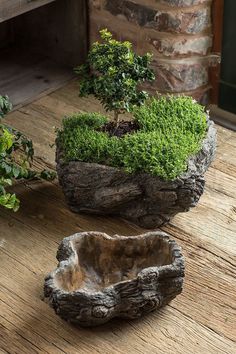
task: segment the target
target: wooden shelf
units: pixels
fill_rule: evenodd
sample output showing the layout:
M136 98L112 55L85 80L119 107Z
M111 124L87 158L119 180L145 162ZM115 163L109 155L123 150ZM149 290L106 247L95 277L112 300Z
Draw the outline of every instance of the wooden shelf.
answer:
M86 0L4 0L0 0L0 22L11 17L15 17L7 21L0 24L0 94L8 94L15 108L34 100L38 97L54 90L64 85L66 82L74 77L74 73L73 68L83 63L87 54L87 4ZM21 12L27 12L19 16L15 16ZM34 9L34 11L26 11ZM47 6L41 6L47 4Z
M56 1L54 0L0 0L0 23L24 13L32 10L47 4Z
M7 94L15 107L31 102L37 97L50 92L64 85L68 81L74 77L73 70L69 67L55 62L54 60L31 49L28 51L23 51L19 48L12 48L14 49L2 51L0 59L0 94Z

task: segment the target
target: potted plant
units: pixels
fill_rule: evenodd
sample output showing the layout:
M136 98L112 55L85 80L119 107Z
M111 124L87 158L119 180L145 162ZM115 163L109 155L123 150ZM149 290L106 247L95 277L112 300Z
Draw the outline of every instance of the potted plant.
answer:
M189 97L155 97L148 99L148 93L139 90L139 84L146 80L154 80L153 72L149 67L151 59L150 55L139 56L133 52L131 44L127 42L122 43L113 39L108 31L104 29L101 33L103 42L93 44L88 56L88 62L76 71L84 76L79 86L81 95L94 94L108 110L114 110L114 121L108 121L107 117L96 113L75 114L64 119L62 129L58 131L57 142L57 169L59 180L70 208L76 212L83 212L118 215L146 227L157 227L168 221L176 213L186 211L196 205L204 189L204 174L213 158L216 144L216 131L203 107ZM119 121L119 114L125 111L132 112L133 121Z
M31 169L31 165L33 160L34 152L32 141L27 138L20 132L13 129L2 122L2 120L7 113L11 110L12 106L7 96L0 96L0 206L17 211L19 207L20 202L16 195L7 191L6 188L12 185L15 180L24 179L40 178L49 180L55 178L55 173L50 171L44 170L40 172L37 172Z

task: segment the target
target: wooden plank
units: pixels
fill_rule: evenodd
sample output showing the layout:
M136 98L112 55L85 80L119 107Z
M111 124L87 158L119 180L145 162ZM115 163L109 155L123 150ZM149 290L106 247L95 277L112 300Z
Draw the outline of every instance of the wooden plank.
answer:
M24 13L32 10L55 1L56 0L4 0L0 0L0 23L15 17Z
M16 45L20 44L23 48L31 48L34 46L43 54L51 58L56 62L69 66L72 71L75 66L83 63L87 56L88 44L88 36L87 29L88 13L87 9L88 5L86 0L58 0L46 6L43 6L35 11L25 14L14 19L12 26L14 31Z
M51 4L47 6L41 6L35 11L26 13L0 25L1 50L0 63L0 93L9 95L15 107L19 107L34 100L43 94L47 94L65 85L66 82L74 77L73 67L83 63L87 54L87 2L84 0L79 1L75 0L60 0L56 1L49 1ZM23 8L27 2L29 7L39 5L43 1L35 0L31 1L27 0L20 0L17 3ZM14 7L15 1L6 1L0 0L0 16L3 11L4 6Z

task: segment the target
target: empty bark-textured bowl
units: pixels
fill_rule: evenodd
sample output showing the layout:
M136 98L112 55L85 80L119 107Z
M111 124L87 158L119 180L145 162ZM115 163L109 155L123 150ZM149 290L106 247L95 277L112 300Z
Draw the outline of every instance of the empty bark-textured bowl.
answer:
M179 246L164 233L158 231L130 237L116 235L112 237L106 234L97 232L83 232L64 239L58 249L57 258L59 262L58 267L45 278L44 294L58 315L69 322L85 326L92 326L102 324L115 317L131 319L139 317L165 305L182 292L184 273L184 260Z
M144 173L130 174L121 169L99 164L76 161L65 162L64 153L62 148L57 141L57 154L56 158L58 178L61 185L68 205L73 212L83 212L104 215L117 215L132 221L141 226L147 228L156 228L167 222L175 215L180 212L186 212L192 207L196 206L204 190L204 186L205 182L204 175L214 157L216 145L216 130L213 122L209 121L209 125L207 135L202 144L201 150L189 159L187 171L174 180L170 181L165 181L159 177Z

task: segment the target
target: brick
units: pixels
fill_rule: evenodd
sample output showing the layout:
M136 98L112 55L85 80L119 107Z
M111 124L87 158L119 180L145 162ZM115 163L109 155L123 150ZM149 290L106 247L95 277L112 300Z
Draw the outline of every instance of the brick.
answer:
M161 0L157 1L155 0L155 2L158 2L162 4L171 6L175 7L175 6L179 7L183 7L192 6L203 4L205 3L209 3L209 0Z
M211 23L210 14L209 1L205 0L116 0L90 0L91 11L90 16L91 23L90 28L90 35L91 41L97 40L98 30L102 28L108 28L118 40L128 40L132 42L136 51L141 55L148 51L154 53L154 61L153 65L156 76L156 80L154 83L145 85L145 88L153 94L157 91L164 93L169 93L178 94L183 93L192 96L202 103L206 103L209 89L208 82L208 59L199 58L199 56L203 57L210 52L212 44L212 36L209 32Z
M100 0L90 0L89 3L89 7L91 12L93 8L101 10L102 8L102 4Z
M146 27L155 29L162 32L183 33L192 34L199 33L205 30L210 27L211 23L210 13L210 9L206 7L189 10L173 11L174 10L164 11L158 11L144 5L138 4L128 0L107 0L105 7L105 9L115 16L121 15L125 16L128 21L133 22L142 27Z
M155 16L155 23L149 24L159 31L164 32L180 33L193 34L201 33L210 27L211 21L210 14L210 10L207 8L201 8L197 10L190 10L186 12L182 11L158 11Z
M173 63L161 63L155 62L153 66L154 72L155 70L156 80L152 84L148 84L148 87L153 90L154 88L159 91L164 92L174 92L176 93L194 90L202 86L207 85L208 81L208 65L201 62L185 63L176 63L173 59Z
M209 102L209 95L210 87L209 85L205 85L193 90L189 91L173 92L161 92L159 88L154 86L150 87L145 87L145 88L150 94L151 95L155 96L157 92L162 95L167 95L171 94L175 96L185 95L186 96L190 96L201 104L203 105L207 105ZM157 83L156 86L158 86Z
M123 15L126 17L128 21L134 22L139 25L141 26L145 26L154 21L156 13L156 10L150 8L146 6L137 4L131 1L125 0L108 0L106 4L105 9L110 12L115 16L119 15Z
M133 2L140 5L144 5L151 8L158 10L165 8L165 9L172 8L172 9L177 8L183 8L195 6L209 6L212 0L133 0ZM104 0L100 0L100 1L104 1L105 2ZM97 1L99 0L95 0L93 1Z
M212 44L212 37L210 36L191 37L187 36L185 37L167 36L158 38L157 36L151 36L147 40L153 47L152 51L154 52L156 50L158 53L168 57L178 57L194 55L206 55L210 51Z

